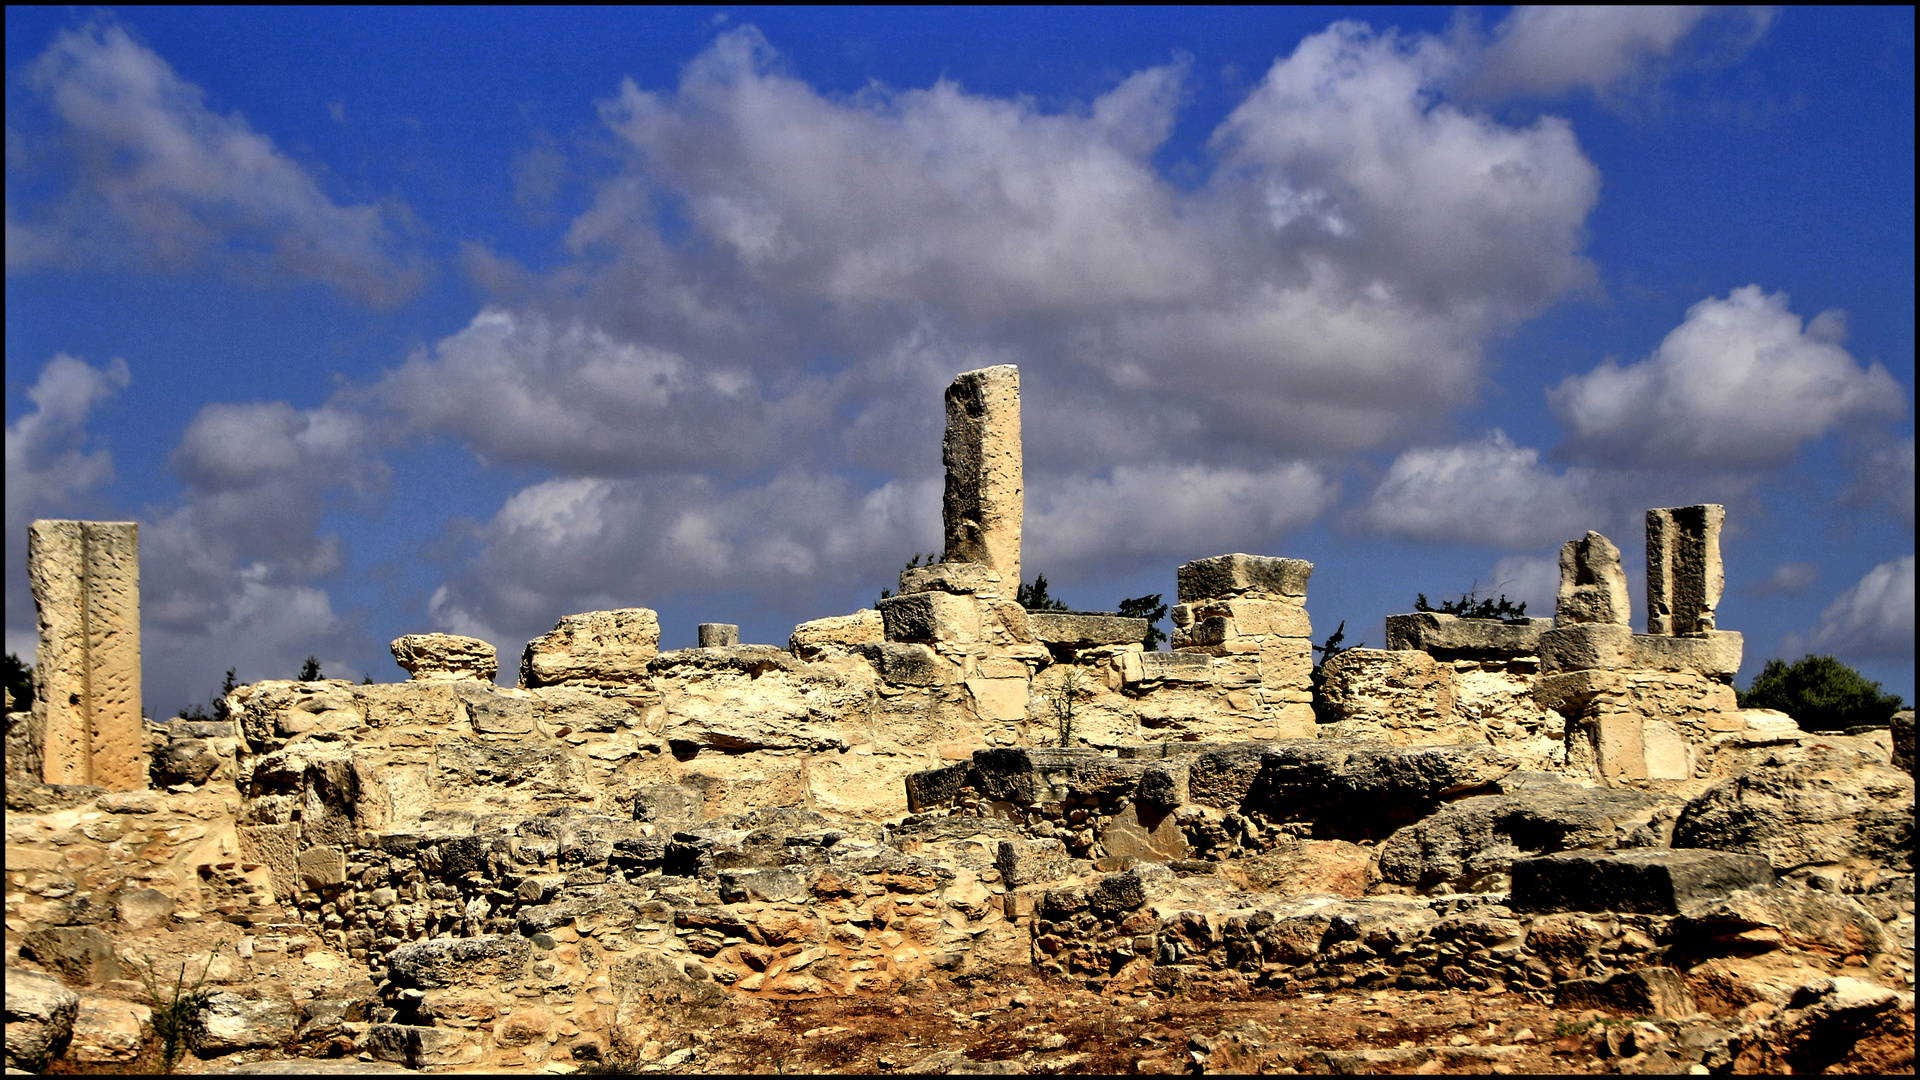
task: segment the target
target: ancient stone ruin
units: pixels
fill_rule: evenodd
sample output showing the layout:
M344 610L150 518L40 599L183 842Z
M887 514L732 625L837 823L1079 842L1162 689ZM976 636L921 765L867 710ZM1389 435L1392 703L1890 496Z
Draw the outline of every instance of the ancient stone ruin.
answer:
M1307 561L1235 552L1178 566L1171 652L1145 652L1146 621L1099 613L1026 611L1018 602L1022 508L1018 371L1000 366L960 375L947 393L945 558L909 569L878 607L800 624L784 645L740 644L736 625L701 624L697 648L660 652L658 615L644 606L567 615L522 650L515 687L498 686L495 648L472 637L411 633L391 645L408 682L268 681L235 688L216 719L140 724L136 539L131 525L35 522L31 566L42 631L39 696L7 729L7 1058L14 1068L151 1064L156 1013L141 976L208 981L190 1040L195 1063L337 1057L359 1069L753 1071L777 1061L861 1071L1661 1071L1884 1070L1912 1060L1912 731L1813 736L1784 714L1739 710L1731 686L1742 638L1718 627L1720 506L1650 510L1648 633L1635 635L1618 547L1595 532L1566 544L1554 619L1478 620L1427 612L1389 616L1387 649L1342 651L1314 678ZM1271 1009L1272 1022L1154 1034L1206 1001ZM837 1004L841 1019L794 1032L767 1018ZM932 994L982 1007L922 1015ZM937 1020L940 1042L905 1037Z

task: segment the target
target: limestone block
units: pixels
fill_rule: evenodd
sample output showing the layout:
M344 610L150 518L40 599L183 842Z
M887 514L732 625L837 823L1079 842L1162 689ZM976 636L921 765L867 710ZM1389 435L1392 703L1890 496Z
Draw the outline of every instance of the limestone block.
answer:
M996 863L1003 880L1010 889L1038 883L1060 880L1072 875L1072 862L1062 841L1055 839L1001 840Z
M1005 593L1004 578L994 566L978 562L951 561L904 569L900 577L900 595L932 591L999 597Z
M1017 722L1024 720L1028 714L1030 693L1030 682L1025 676L1009 678L974 678L965 681L974 712L982 720Z
M898 686L942 686L957 682L960 674L959 666L941 657L928 645L897 642L883 642L855 647L854 652L871 662L883 682Z
M972 597L933 592L904 595L879 600L879 610L887 641L935 644L969 645L979 640L981 627L981 603Z
M38 617L39 649L36 665L36 702L43 734L43 775L46 783L95 785L114 790L140 790L148 786L141 693L138 533L137 524L42 520L29 525L27 570Z
M299 852L298 863L303 882L311 889L319 889L342 884L346 881L346 856L341 848L329 845L323 845Z
M1554 623L1551 619L1537 618L1514 622L1488 619L1465 619L1437 612L1418 612L1387 616L1387 650L1421 650L1441 659L1475 658L1498 659L1537 656L1541 637Z
M1229 554L1195 561L1182 565L1177 572L1178 599L1183 604L1209 599L1227 598L1247 594L1270 594L1282 596L1305 597L1313 563L1303 560L1241 554Z
M960 374L945 392L946 430L942 449L945 478L943 513L946 559L992 565L1006 581L1019 582L1024 493L1018 368L1001 364Z
M121 977L118 961L111 939L94 926L52 926L28 931L20 938L20 955L37 961L43 966L57 973L71 985L97 985Z
M1569 671L1618 669L1632 666L1635 655L1631 627L1609 623L1583 623L1556 627L1542 634L1540 657L1542 674L1549 674Z
M529 643L521 661L521 686L525 688L570 684L631 685L645 683L648 663L657 653L660 630L657 615L652 609L631 608L570 615L560 620L553 631Z
M54 977L22 968L7 967L5 971L5 1054L7 1068L38 1073L51 1060L60 1056L69 1046L80 998Z
M498 668L496 650L492 644L476 638L440 633L405 635L390 643L395 661L417 681L462 680L494 681Z
M1305 638L1267 639L1258 653L1258 677L1262 686L1271 691L1295 690L1309 693L1313 663L1311 642Z
M301 879L298 867L299 823L290 822L282 824L239 826L237 830L241 859L264 865L268 868L275 900L282 902L292 901L298 894Z
M1034 639L1048 645L1076 649L1112 644L1137 644L1145 638L1148 627L1147 620L1113 615L1070 612L1028 611L1026 617L1027 626Z
M799 662L784 651L767 645L673 651L659 655L648 669L664 700L665 722L661 735L671 743L730 750L779 749L810 750L841 749L866 738L870 728L871 684Z
M825 650L837 648L843 649L884 640L884 626L878 610L863 609L850 615L825 618L798 624L790 637L789 647L796 657L809 661Z
M490 684L470 685L456 688L456 692L475 731L484 734L528 734L534 731L535 695L527 691L495 688Z
M1776 748L1759 764L1712 786L1691 800L1676 822L1673 844L1761 855L1782 869L1863 858L1885 863L1910 857L1914 799L1913 776L1865 752L1816 742L1810 745Z
M1716 503L1681 507L1647 510L1648 634L1679 635L1715 629L1715 613L1724 588L1724 571L1720 548L1720 537L1725 518L1725 507Z
M1341 652L1323 665L1321 690L1328 710L1337 718L1328 737L1379 739L1396 746L1486 742L1485 734L1476 725L1462 724L1455 713L1451 665L1442 665L1426 652L1351 649Z
M923 767L926 759L916 755L854 752L844 755L820 755L808 761L804 772L808 803L821 812L876 821L895 818L909 811L903 794L905 778Z
M1677 849L1639 849L1607 853L1567 852L1514 862L1510 907L1517 912L1605 911L1668 915L1690 913L1725 898L1737 890L1771 885L1774 874L1766 859L1755 856L1713 851Z
M1155 652L1129 655L1122 658L1128 665L1128 682L1152 681L1175 682L1206 684L1213 682L1213 657L1200 653ZM1138 676L1133 674L1135 664L1139 665Z
M1626 579L1620 561L1620 550L1601 534L1589 530L1583 538L1566 542L1560 553L1560 579L1554 624L1561 627L1585 624L1629 625L1630 621L1630 603Z
M132 930L143 930L166 925L175 910L174 902L166 894L151 888L128 890L116 899L116 909L122 923Z
M572 802L591 797L584 766L561 748L521 742L477 743L465 739L443 738L434 746L432 782L435 799L441 805L466 801L505 804L517 799Z
M938 806L948 806L966 783L972 767L969 761L939 768L912 772L903 779L909 812L917 814Z
M1353 842L1337 840L1302 840L1279 846L1223 864L1218 872L1227 882L1238 888L1287 896L1306 894L1329 894L1353 898L1362 897L1366 892L1371 851Z
M1555 1008L1569 1011L1598 1008L1635 1015L1684 1018L1696 1013L1696 1005L1680 972L1669 967L1650 967L1601 977L1572 979L1561 982L1555 988Z
M756 754L715 755L703 753L674 769L675 782L699 792L703 819L743 813L762 808L804 806L807 798L806 762L799 755L783 756Z
M697 626L697 644L702 648L735 646L739 644L739 628L737 624L703 623Z
M69 1053L71 1060L88 1064L129 1063L137 1059L147 1047L146 1029L151 1022L151 1009L145 1005L92 995L80 997Z
M438 728L447 728L458 722L459 701L451 682L430 681L363 685L354 687L351 692L357 709L371 726L417 725ZM231 715L240 715L238 709Z
M1743 656L1743 637L1739 632L1708 630L1682 636L1634 635L1630 666L1661 671L1694 671L1706 675L1730 678L1738 672Z
M436 939L409 943L396 948L389 958L389 978L398 986L423 990L457 986L487 986L519 978L531 958L533 944L525 938L507 935L490 935L481 937Z

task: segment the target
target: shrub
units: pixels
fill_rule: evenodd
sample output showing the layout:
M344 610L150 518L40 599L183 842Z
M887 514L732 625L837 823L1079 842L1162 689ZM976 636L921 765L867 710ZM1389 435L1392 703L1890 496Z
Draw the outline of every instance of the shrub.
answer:
M155 1035L159 1038L162 1072L171 1074L188 1047L189 1041L212 994L205 988L205 981L215 954L209 952L203 971L190 989L184 984L189 964L183 960L174 986L169 991L160 979L150 958L146 962L143 977Z
M1884 726L1903 704L1901 696L1882 693L1879 683L1868 679L1832 656L1808 655L1790 665L1782 659L1770 659L1746 691L1736 691L1740 707L1775 709L1789 714L1806 730L1835 731L1857 726Z
M1331 711L1324 698L1323 685L1323 667L1328 660L1351 648L1365 648L1365 641L1356 646L1344 646L1344 619L1322 645L1312 646L1313 651L1320 654L1319 660L1314 664L1310 676L1310 686L1312 697L1312 707L1318 723L1331 723L1339 719Z
M930 552L924 554L916 552L904 565L902 572L923 565L931 566L944 561L944 553ZM878 599L883 600L889 598L894 595L891 588L883 588L880 593Z
M1031 584L1022 584L1018 586L1016 600L1025 609L1037 611L1066 611L1070 610L1067 604L1049 596L1047 578L1043 575L1037 575Z
M1157 623L1168 614L1169 607L1162 602L1163 593L1120 600L1117 613L1124 617L1145 618L1148 622L1148 630L1141 643L1146 652L1156 651L1159 643L1166 640L1166 634L1157 628Z
M298 678L300 682L318 681L324 679L318 658L310 655L303 664Z
M1526 601L1514 606L1502 593L1497 600L1479 597L1476 591L1469 591L1457 600L1443 600L1438 608L1432 607L1424 594L1417 594L1415 612L1435 612L1473 619L1526 619Z

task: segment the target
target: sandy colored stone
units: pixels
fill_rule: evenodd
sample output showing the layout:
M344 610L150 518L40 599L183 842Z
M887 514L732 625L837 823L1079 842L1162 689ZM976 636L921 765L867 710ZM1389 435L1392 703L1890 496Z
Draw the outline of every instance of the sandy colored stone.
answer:
M1560 555L1560 577L1554 624L1560 627L1593 623L1625 626L1630 624L1630 599L1618 548L1601 534L1590 530L1584 537L1564 543Z
M1716 629L1715 614L1724 589L1724 573L1719 540L1725 519L1725 507L1716 503L1681 507L1647 510L1648 634L1681 635Z
M569 684L612 685L645 684L648 662L657 654L660 630L656 612L643 607L569 615L559 621L554 630L528 644L522 660L520 683L523 688Z
M1295 597L1304 597L1313 567L1311 561L1236 553L1197 560L1183 565L1176 571L1178 599L1182 605L1209 599L1221 599L1252 594Z
M1351 649L1341 652L1322 666L1322 691L1328 708L1338 719L1327 733L1330 737L1379 739L1394 745L1435 745L1486 742L1479 726L1463 722L1455 712L1451 665L1440 664L1425 652Z
M1024 498L1018 368L1010 364L961 373L946 391L946 432L942 447L946 478L943 508L946 560L984 563L996 569L1005 581L1021 581L1021 538Z
M881 642L884 638L884 629L880 613L874 609L863 609L849 615L824 618L802 623L795 627L789 640L789 649L800 659L809 660L826 650L836 648L845 649L855 645Z
M135 523L41 520L29 526L28 567L40 633L35 695L43 711L43 776L48 783L97 785L112 790L138 790L147 786L141 688L138 528Z
M441 633L405 635L395 639L390 647L396 662L417 681L473 680L492 682L497 674L498 665L495 647L482 639Z

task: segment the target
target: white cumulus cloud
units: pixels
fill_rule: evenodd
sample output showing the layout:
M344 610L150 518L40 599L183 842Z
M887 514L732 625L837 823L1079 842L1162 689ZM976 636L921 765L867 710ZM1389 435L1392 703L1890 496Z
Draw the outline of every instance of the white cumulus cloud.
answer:
M1906 393L1881 365L1862 367L1842 346L1844 316L1828 311L1805 325L1788 307L1788 296L1751 285L1696 303L1647 359L1624 367L1610 360L1585 375L1571 376L1549 393L1549 403L1569 433L1569 448L1585 460L1660 468L1756 468L1787 461L1805 444L1847 420L1892 417L1904 412Z
M1475 543L1510 548L1533 548L1552 541L1574 538L1611 517L1611 501L1591 470L1575 468L1557 472L1541 462L1539 450L1514 444L1503 432L1495 431L1476 441L1408 450L1398 455L1360 515L1360 522L1379 532L1404 538L1447 543Z
M128 264L177 269L206 264L245 278L277 276L316 280L375 304L394 303L415 291L426 275L422 257L401 245L395 211L375 204L341 205L328 196L313 176L239 116L209 109L203 92L116 23L98 21L64 33L24 72L24 81L57 118L58 137L40 151L74 176L71 188L40 199L37 183L16 188L16 178L15 130L9 126L8 272L44 265Z
M1814 648L1849 658L1856 657L1911 662L1915 644L1915 560L1912 554L1876 566L1826 608L1809 641Z

